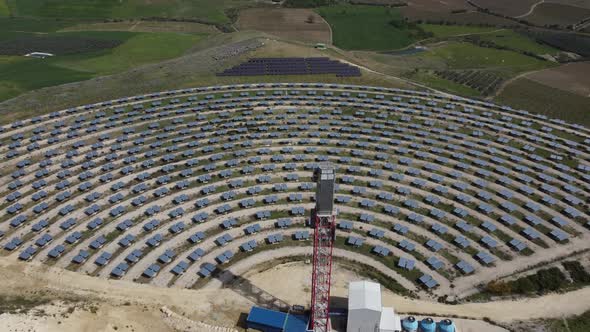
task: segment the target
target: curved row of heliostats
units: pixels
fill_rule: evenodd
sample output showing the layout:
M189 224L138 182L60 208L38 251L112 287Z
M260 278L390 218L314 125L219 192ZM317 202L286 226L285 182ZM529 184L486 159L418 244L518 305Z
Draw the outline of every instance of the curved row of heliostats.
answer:
M451 283L468 288L495 277L584 246L588 235L588 219L590 131L583 127L481 102L414 91L354 86L313 84L271 84L215 87L171 91L79 107L11 124L2 130L0 153L5 155L1 180L5 198L0 216L0 245L25 261L33 259L102 277L116 277L167 286L189 287L245 257L269 254L269 249L311 245L312 230L304 226L314 200L311 173L318 163L328 161L337 165L336 206L339 212L338 247L346 250L348 259L370 263L411 290L422 284L440 294L449 293Z

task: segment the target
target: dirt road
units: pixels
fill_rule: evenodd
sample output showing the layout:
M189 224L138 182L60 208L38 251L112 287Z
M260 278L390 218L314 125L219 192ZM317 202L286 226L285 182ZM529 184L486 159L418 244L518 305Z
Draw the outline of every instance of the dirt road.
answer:
M22 263L9 258L0 258L0 278L5 281L0 284L0 294L5 295L21 294L33 298L37 295L51 296L56 299L70 297L98 303L98 313L104 310L104 322L98 325L82 324L79 331L112 331L114 323L118 321L129 324L133 323L136 331L147 331L147 326L161 326L161 316L158 312L160 307L167 306L189 318L217 325L233 326L241 313L247 311L252 303L228 289L198 290L200 291L172 288L162 288L125 281L106 280L87 276L53 267L48 267L36 262ZM411 312L442 316L449 315L457 315L474 318L492 317L496 321L507 322L537 318L555 318L583 312L590 309L590 301L585 300L590 296L590 287L569 293L548 295L543 297L514 301L502 301L490 303L476 303L453 306L433 302L404 298L389 292L383 292L383 305L394 306L400 312ZM293 303L303 303L308 296L309 287L301 283L307 280L303 277L310 267L302 263L289 265L282 273L264 272L257 274L255 270L244 276L252 282L260 284L265 290ZM334 276L336 280L333 296L345 295L346 281L357 276L342 268L336 266ZM281 284L265 282L269 278L276 278L283 275L291 275L290 291L285 292ZM0 324L15 319L15 315L1 315ZM73 315L83 321L91 320L86 312ZM54 329L50 325L45 331L71 331L63 323L61 330ZM43 319L37 317L38 322L28 326L43 325ZM16 326L14 331L21 331L17 322L13 322ZM68 325L73 323L67 319L62 318Z

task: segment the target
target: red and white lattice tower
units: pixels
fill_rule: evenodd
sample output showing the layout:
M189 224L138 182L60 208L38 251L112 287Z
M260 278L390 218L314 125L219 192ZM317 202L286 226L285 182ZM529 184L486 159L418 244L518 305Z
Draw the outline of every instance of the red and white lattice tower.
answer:
M334 168L328 164L323 164L314 172L314 177L317 184L316 191L316 206L312 216L312 222L314 229L314 241L311 306L310 329L315 332L326 332L330 331L329 320L329 303L331 279L332 256L332 252L335 236L335 225L334 200L335 178Z

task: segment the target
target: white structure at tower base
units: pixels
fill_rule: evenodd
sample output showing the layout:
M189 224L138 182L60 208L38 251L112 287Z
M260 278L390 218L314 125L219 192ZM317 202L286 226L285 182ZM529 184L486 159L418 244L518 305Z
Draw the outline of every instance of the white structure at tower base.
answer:
M394 309L390 307L382 307L381 298L381 285L377 283L368 281L357 281L349 283L348 313L347 328L347 332L401 332L401 321L399 316L395 314Z

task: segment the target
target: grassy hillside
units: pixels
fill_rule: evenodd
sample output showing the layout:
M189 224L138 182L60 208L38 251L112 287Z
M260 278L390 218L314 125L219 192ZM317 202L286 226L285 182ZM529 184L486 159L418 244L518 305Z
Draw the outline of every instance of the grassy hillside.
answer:
M5 0L0 0L0 17L2 17L9 16L10 12Z
M495 69L510 74L544 68L552 66L550 62L543 61L514 52L476 46L469 43L449 42L442 46L431 49L431 51L425 54L415 56L427 59L430 58L439 58L445 61L449 69Z
M230 21L223 10L246 4L248 0L162 0L155 1L145 0L79 0L75 1L67 0L0 0L6 1L13 15L21 17L58 18L85 20L92 20L114 18L136 18L155 17L178 18L192 18L214 23L224 24Z
M91 72L102 75L115 73L134 67L148 63L156 62L176 57L181 55L199 40L202 38L202 35L188 35L169 33L141 33L136 34L121 45L113 49L101 53L89 54L71 58L60 59L57 63L58 66L80 71Z
M450 25L428 24L420 24L419 26L425 31L433 33L434 37L439 38L446 38L456 36L466 35L471 34L480 34L489 33L498 29L494 27L482 27L462 25Z
M15 18L0 17L0 40L5 40L25 36L31 36L37 33L43 33L54 32L71 24L66 21L59 21L48 19Z
M56 66L52 62L39 59L32 59L20 57L10 57L0 56L0 100L8 99L16 96L24 92L50 86L88 79L92 77L92 73L86 73Z
M333 41L335 45L343 49L356 50L391 50L405 47L420 39L426 38L428 35L417 25L406 23L399 11L394 8L386 8L377 6L343 5L335 5L337 6L320 7L317 12L328 21L333 31Z
M560 51L552 47L538 43L532 39L522 34L520 34L511 30L502 30L497 32L479 35L477 37L483 41L488 41L500 46L515 50L537 54L555 54Z
M0 55L0 100L6 100L28 91L40 88L84 80L103 75L111 74L123 71L149 63L153 63L177 57L183 54L206 35L200 34L110 32L103 32L84 31L82 32L52 33L40 35L21 35L3 42L9 45L18 41L24 45L33 44L46 45L47 43L39 43L39 39L57 43L63 43L71 45L68 41L87 41L91 44L102 40L111 42L116 41L119 45L113 48L108 47L103 49L89 48L82 48L78 50L71 48L67 54L45 59L39 59L10 55ZM22 54L32 50L23 48ZM60 45L50 45L58 49Z

